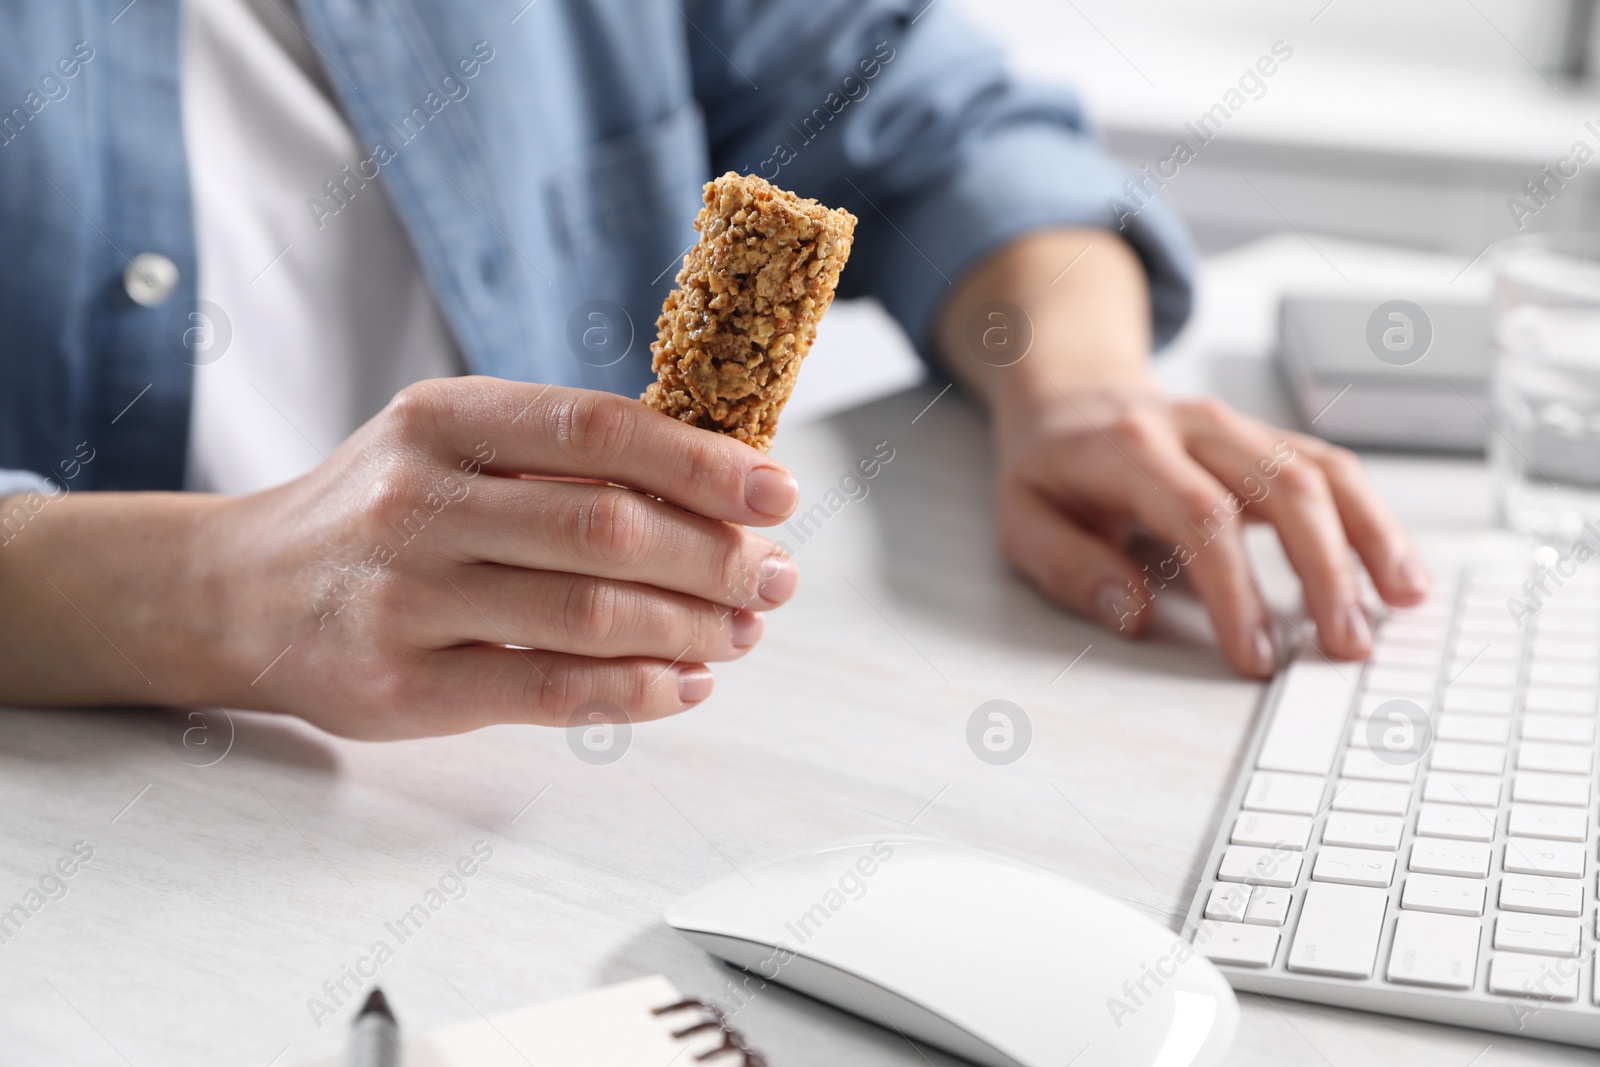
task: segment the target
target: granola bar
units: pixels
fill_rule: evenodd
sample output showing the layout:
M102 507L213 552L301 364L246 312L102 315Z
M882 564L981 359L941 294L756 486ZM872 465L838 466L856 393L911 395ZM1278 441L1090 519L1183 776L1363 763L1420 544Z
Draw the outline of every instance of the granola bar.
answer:
M850 251L856 218L846 210L830 208L775 187L758 176L729 172L704 186L704 205L694 223L700 238L687 255L657 322L658 338L652 345L652 366L658 376L641 398L649 405L684 422L729 434L764 451L769 449L781 410L791 394L801 361L814 342L817 324L832 301L838 278Z

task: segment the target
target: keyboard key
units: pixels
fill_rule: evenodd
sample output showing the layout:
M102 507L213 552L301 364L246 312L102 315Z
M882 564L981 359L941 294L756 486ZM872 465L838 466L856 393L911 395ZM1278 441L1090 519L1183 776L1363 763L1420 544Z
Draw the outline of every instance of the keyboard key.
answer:
M1423 721L1430 719L1429 702L1425 697L1396 696L1388 693L1365 693L1350 726L1350 745L1356 749L1372 749L1396 755L1407 752L1416 752L1420 757L1432 731Z
M1515 873L1543 875L1564 878L1582 878L1585 868L1585 847L1581 844L1556 841L1508 838L1502 862L1504 870Z
M1518 748L1516 766L1520 770L1545 771L1584 775L1588 775L1592 768L1592 747L1587 745L1577 745L1538 741L1524 741Z
M1476 654L1466 659L1458 658L1452 662L1447 673L1447 679L1451 690L1457 687L1466 688L1514 689L1518 685L1519 667L1515 658L1502 660Z
M1558 633L1548 635L1541 633L1535 637L1533 645L1533 661L1536 665L1542 662L1566 662L1589 663L1600 659L1600 643L1590 639L1572 639L1564 638Z
M1387 634L1383 634L1378 640L1371 657L1373 663L1385 666L1419 669L1430 672L1437 670L1442 654L1442 645L1437 641L1418 642L1386 639Z
M1431 707L1430 697L1413 694L1404 694L1370 690L1362 691L1358 704L1357 718L1364 719L1371 717L1377 709L1388 703L1398 700L1404 701L1418 709L1425 710Z
M1536 740L1588 744L1593 742L1595 730L1594 719L1576 716L1563 716L1529 713L1524 715L1521 721L1520 736L1525 740Z
M1488 876L1491 852L1490 845L1463 841L1448 841L1418 838L1413 843L1408 870L1421 873L1465 876L1481 878Z
M1315 882L1308 886L1286 965L1290 971L1363 979L1372 976L1389 893L1383 889Z
M1296 883L1302 862L1302 856L1292 851L1230 845L1225 849L1217 876L1218 880L1283 887L1291 887Z
M1278 930L1263 926L1205 920L1200 923L1193 942L1203 954L1216 963L1250 967L1270 967L1274 959L1280 937Z
M1391 647L1413 645L1433 651L1443 650L1449 624L1443 619L1391 621L1381 624L1377 632L1377 640Z
M1340 779L1337 785L1332 807L1336 811L1352 811L1376 814L1404 815L1408 809L1411 795L1411 787L1407 785Z
M1244 922L1259 925L1281 926L1285 923L1292 896L1287 889L1259 886L1252 891L1250 901L1244 917Z
M1521 598L1525 596L1530 573L1528 562L1519 551L1501 558L1479 559L1475 566L1466 569L1462 591L1453 598L1458 605L1469 601L1481 604L1475 614L1489 615L1511 619L1505 601L1512 597ZM1518 630L1530 627L1533 620L1525 620L1525 625ZM1531 577L1539 577L1536 570Z
M1469 688L1457 683L1445 691L1441 703L1442 708L1448 711L1494 715L1511 715L1515 705L1515 690L1511 688Z
M1395 850L1399 848L1404 826L1404 820L1397 817L1341 812L1331 812L1324 826L1322 840L1325 845L1344 846L1356 848Z
M1397 921L1387 974L1388 981L1463 990L1472 988L1475 980L1481 930L1480 921L1457 916L1414 912L1401 914Z
M1482 636L1463 635L1457 638L1452 649L1452 658L1446 668L1446 680L1456 679L1471 666L1477 664L1497 664L1515 666L1521 661L1521 640L1514 638L1487 639Z
M1481 583L1475 579L1457 598L1458 612L1465 617L1481 618L1506 615L1505 599L1519 588L1519 583L1526 580L1526 574L1514 582L1509 579L1497 581L1493 584Z
M1480 562L1467 572L1468 590L1465 596L1481 600L1490 607L1499 606L1502 611L1506 597L1523 594L1522 586L1529 578L1529 568L1521 561L1492 559Z
M1539 615L1529 621L1539 629L1549 628L1550 622L1559 622L1557 629L1567 629L1569 620L1575 616L1577 621L1589 627L1600 625L1600 575L1586 567L1571 576L1566 576L1559 595L1553 599Z
M1503 611L1504 598L1522 592L1522 584L1529 578L1528 567L1519 559L1505 559L1492 558L1480 561L1466 572L1465 579L1466 591L1462 597L1480 601L1492 608L1499 605Z
M1463 637L1474 637L1481 641L1487 639L1516 640L1519 636L1519 628L1517 622L1508 615L1502 602L1498 607L1464 612L1458 624L1458 636Z
M1441 740L1434 743L1429 754L1429 765L1432 770L1468 772L1499 775L1503 773L1505 762L1505 746Z
M1475 742L1491 744L1503 744L1507 739L1510 722L1506 717L1477 715L1454 711L1441 714L1436 729L1436 737L1445 740Z
M1577 918L1582 915L1583 885L1581 881L1508 873L1501 878L1498 906L1503 910Z
M1392 882L1396 856L1392 853L1368 849L1326 846L1317 853L1312 874L1313 881L1363 886L1388 887Z
M1577 998L1579 965L1569 960L1559 960L1539 956L1502 952L1493 956L1490 964L1488 988L1491 993L1537 997L1555 1001L1573 1001Z
M1514 776L1512 795L1513 801L1584 807L1588 806L1590 794L1588 777L1543 772L1519 771Z
M1341 765L1341 775L1346 778L1408 783L1414 780L1416 772L1416 761L1398 761L1394 755L1386 751L1381 755L1373 751L1361 749L1346 750Z
M1581 948L1580 921L1555 917L1534 915L1501 915L1496 920L1493 944L1495 948L1551 956L1577 957Z
M1593 688L1600 683L1600 670L1594 662L1584 663L1566 663L1540 660L1533 663L1530 669L1529 682L1533 685L1559 687Z
M1403 762L1407 753L1414 753L1411 763L1419 759L1430 738L1427 731L1419 729L1415 724L1427 714L1418 704L1408 701L1412 707L1397 720L1389 712L1383 716L1363 715L1352 721L1347 741L1352 748L1378 751Z
M1249 886L1238 884L1218 884L1213 887L1209 896L1205 910L1206 919L1235 922L1242 921L1247 908L1251 891Z
M1355 691L1356 668L1300 658L1289 666L1273 718L1258 756L1257 765L1260 770L1311 774L1326 776L1331 770Z
M1600 634L1600 620L1595 613L1575 604L1569 604L1564 597L1552 603L1548 609L1535 619L1535 632L1560 634L1563 638L1577 639L1591 639Z
M1404 884L1401 903L1401 909L1465 916L1479 916L1483 915L1487 884L1483 881L1438 875L1414 874L1407 877Z
M1428 776L1424 786L1423 800L1444 803L1466 804L1483 807L1495 807L1499 802L1502 778L1494 776L1454 773L1432 772Z
M1244 812L1237 817L1230 839L1230 844L1272 848L1277 846L1302 851L1308 846L1312 828L1312 820L1304 816L1282 815L1253 812Z
M1422 803L1417 824L1417 835L1424 837L1438 837L1462 840L1488 842L1494 838L1496 813L1493 809L1484 809L1450 804Z
M1310 816L1318 814L1325 785L1325 778L1311 775L1257 771L1252 776L1241 807L1250 810Z
M1397 693L1409 697L1430 697L1434 691L1436 671L1373 665L1366 670L1366 689Z
M1597 693L1594 689L1570 689L1529 685L1524 695L1524 706L1528 711L1567 714L1591 715L1595 713Z
M1512 804L1507 833L1513 836L1563 841L1582 842L1587 839L1588 815L1585 810L1532 804Z

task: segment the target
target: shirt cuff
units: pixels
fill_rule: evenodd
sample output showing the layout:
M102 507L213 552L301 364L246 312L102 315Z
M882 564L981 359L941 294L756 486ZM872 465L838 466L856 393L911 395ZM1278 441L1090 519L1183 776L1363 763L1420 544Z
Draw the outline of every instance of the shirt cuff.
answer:
M23 492L33 491L43 496L52 498L60 494L60 488L42 476L30 471L0 469L0 498Z
M880 207L898 231L869 253L871 287L926 359L931 353L936 314L956 282L985 257L1030 232L1059 227L1099 228L1120 234L1138 253L1150 282L1154 344L1161 348L1173 338L1190 314L1197 256L1182 223L1159 199L1145 200L1135 213L1130 205L1141 202L1125 188L1131 176L1091 139L1051 124L1005 124L964 150L962 164L937 187Z

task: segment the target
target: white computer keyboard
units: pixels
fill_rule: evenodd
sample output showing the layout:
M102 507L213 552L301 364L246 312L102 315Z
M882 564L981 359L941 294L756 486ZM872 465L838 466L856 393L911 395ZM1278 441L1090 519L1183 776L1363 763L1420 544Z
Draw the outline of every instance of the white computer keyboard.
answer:
M1272 688L1184 929L1237 989L1518 1034L1600 1048L1600 977L1595 970L1597 924L1595 718L1600 689L1600 557L1583 563L1565 556L1536 603L1522 584L1541 572L1499 559L1453 573L1429 603L1382 619L1369 663L1330 662L1314 652L1301 653Z

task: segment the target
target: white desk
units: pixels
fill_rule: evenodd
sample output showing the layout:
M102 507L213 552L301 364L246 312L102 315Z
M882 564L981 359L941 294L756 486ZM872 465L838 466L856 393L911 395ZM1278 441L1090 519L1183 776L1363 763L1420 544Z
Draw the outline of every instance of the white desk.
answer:
M1180 610L1155 642L1124 644L1049 607L999 562L988 512L987 450L979 419L953 392L924 412L936 389L927 386L783 434L778 452L801 477L807 507L882 439L896 450L865 501L848 504L797 551L805 582L794 604L772 615L767 640L752 657L719 670L718 692L702 710L638 729L627 757L607 768L580 763L559 732L509 726L453 738L379 745L335 741L293 720L238 714L234 748L211 768L186 766L167 746L168 716L154 712L0 713L0 909L10 906L81 839L95 855L0 951L0 1063L263 1066L341 1043L350 1009L315 1029L306 1001L368 950L478 840L491 844L494 857L378 973L407 1026L427 1028L658 970L692 993L726 997L727 972L660 923L663 906L700 883L797 842L905 826L1005 849L1081 880L1175 926L1189 899L1260 690L1231 676ZM1247 996L1234 1064L1505 1064L1592 1062L1592 1054L1542 1043ZM770 985L735 1017L778 1065L953 1063L868 1024ZM1378 458L1373 473L1402 511L1426 530L1484 523L1486 480L1470 462ZM963 725L976 705L1000 696L1020 703L1033 718L1033 747L1018 764L991 768L966 749Z

